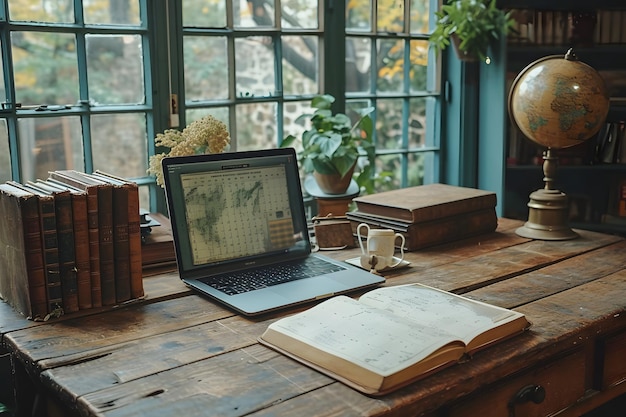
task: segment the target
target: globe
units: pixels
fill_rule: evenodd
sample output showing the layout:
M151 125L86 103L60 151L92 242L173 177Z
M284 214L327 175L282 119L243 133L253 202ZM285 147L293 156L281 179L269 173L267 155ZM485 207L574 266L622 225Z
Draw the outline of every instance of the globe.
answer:
M557 149L569 147L582 143L597 133L604 123L609 109L609 96L604 80L594 68L578 60L570 48L565 56L557 55L542 58L532 63L520 72L514 81L509 94L509 112L512 119L527 138L548 148Z
M509 93L508 108L511 119L529 139L545 147L543 168L545 187L530 194L528 221L515 232L522 237L547 240L560 240L573 239L579 235L568 226L569 204L566 194L553 187L556 173L557 161L556 150L580 144L597 133L605 122L609 107L609 99L605 82L596 70L578 59L571 49L563 56L548 56L535 61L522 70L515 79Z

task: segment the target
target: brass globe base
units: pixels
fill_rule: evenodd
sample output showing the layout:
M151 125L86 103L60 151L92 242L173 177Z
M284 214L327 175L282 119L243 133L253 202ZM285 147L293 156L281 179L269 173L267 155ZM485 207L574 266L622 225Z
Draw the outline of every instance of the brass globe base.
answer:
M529 217L527 222L521 227L516 230L516 234L523 237L541 240L567 240L577 238L578 234L571 230L568 225L569 207L567 195L558 190L548 189L540 189L530 194L530 200L528 204L529 210Z

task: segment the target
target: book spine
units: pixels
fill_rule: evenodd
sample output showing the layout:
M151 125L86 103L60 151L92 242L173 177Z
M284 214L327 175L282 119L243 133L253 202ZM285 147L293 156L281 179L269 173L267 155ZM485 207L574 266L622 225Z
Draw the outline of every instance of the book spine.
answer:
M7 184L0 184L0 238L0 245L3 249L0 253L0 297L28 318L35 319L42 319L48 314L47 307L45 278L39 213L39 205L37 197L31 194L25 195L22 190L15 190Z
M452 241L484 233L488 233L494 231L497 227L497 216L494 208L476 211L426 222L411 224L406 227L399 228L382 220L378 221L372 219L364 221L348 215L353 232L356 236L358 224L365 223L374 228L388 228L402 234L405 238L405 251L411 251Z
M92 308L92 291L90 267L90 248L88 223L87 202L86 194L82 193L74 193L72 196L72 208L75 250L75 260L77 281L78 299L79 310Z
M98 186L98 212L99 234L100 258L100 268L102 303L103 306L114 305L116 302L115 277L115 267L113 237L113 210L112 187L105 185Z
M31 310L32 318L39 318L43 319L48 313L46 290L46 282L44 264L44 258L42 250L42 237L40 220L38 199L33 197L24 202L22 209L22 225L24 233L25 252Z
M61 277L60 274L56 219L54 199L39 196L40 221L42 233L42 242L44 257L47 294L48 312L51 313L59 310L63 306Z
M59 268L62 288L62 296L64 313L70 313L78 311L79 307L78 302L78 294L77 271L75 261L75 246L73 225L72 206L71 195L69 193L60 193L55 195L55 207L57 231Z
M94 187L87 188L87 214L88 228L89 250L89 264L91 288L91 295L92 307L102 307L102 301L101 279L100 268L100 249L98 199L98 189Z
M131 298L136 299L144 296L143 281L142 247L141 236L141 228L140 207L138 186L135 184L129 188L128 205L128 229L130 252L130 278Z
M131 298L130 271L130 249L128 221L128 187L124 186L113 186L113 238L116 302L121 303L127 301Z
M443 218L483 209L496 207L496 194L487 194L481 197L461 200L430 207L425 207L415 210L411 210L357 201L356 204L358 211L364 213L402 221L412 223L416 223L438 218Z

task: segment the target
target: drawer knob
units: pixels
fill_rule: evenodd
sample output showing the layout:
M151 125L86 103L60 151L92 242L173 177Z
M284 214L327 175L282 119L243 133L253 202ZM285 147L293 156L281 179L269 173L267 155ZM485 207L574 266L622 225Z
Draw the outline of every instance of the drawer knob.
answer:
M516 404L520 404L530 402L537 404L539 404L543 402L545 398L546 392L544 387L540 385L527 385L520 389L513 397L508 403L509 415L511 417L515 417L515 408Z

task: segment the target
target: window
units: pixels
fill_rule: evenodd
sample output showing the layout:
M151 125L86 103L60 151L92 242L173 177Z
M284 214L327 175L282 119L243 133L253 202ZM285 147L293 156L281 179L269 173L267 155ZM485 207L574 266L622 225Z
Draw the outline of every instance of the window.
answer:
M331 10L321 0L100 0L8 0L0 4L0 42L2 46L0 88L0 181L11 179L24 181L47 177L47 172L54 169L104 170L137 180L141 186L142 206L154 208L162 195L146 172L148 157L154 153L154 134L171 127L181 127L209 113L227 123L233 139L231 150L241 150L276 147L287 134L299 136L305 127L295 122L298 115L310 111L310 98L324 91L336 96L338 109L349 114L360 107L375 106L377 157L377 173L394 172L393 180L380 185L381 189L421 184L438 179L439 144L437 138L439 111L435 61L428 50L427 31L436 0L367 0L335 1Z

